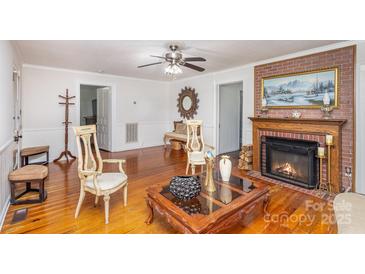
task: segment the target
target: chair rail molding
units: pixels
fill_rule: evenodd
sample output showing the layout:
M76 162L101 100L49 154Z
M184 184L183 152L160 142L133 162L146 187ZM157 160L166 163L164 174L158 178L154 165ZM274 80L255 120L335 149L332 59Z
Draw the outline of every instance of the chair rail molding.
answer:
M0 231L1 231L5 218L7 212L10 204L10 187L8 177L9 172L13 169L13 140L9 139L5 144L0 147Z

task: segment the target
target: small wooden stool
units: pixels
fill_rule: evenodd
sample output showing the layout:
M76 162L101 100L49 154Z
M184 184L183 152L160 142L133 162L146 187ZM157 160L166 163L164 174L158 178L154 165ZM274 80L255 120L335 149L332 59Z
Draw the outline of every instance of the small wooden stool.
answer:
M29 164L29 157L45 153L47 158L46 161L35 163L33 164L40 164L45 165L49 163L49 146L39 146L35 147L30 147L22 149L20 153L21 157L21 166L25 166Z
M10 202L12 205L23 204L40 203L46 200L47 196L47 193L44 188L44 181L48 175L48 167L41 165L27 165L11 172L8 177L11 187L11 197ZM39 192L39 199L17 200L28 192ZM26 184L26 190L18 195L15 195L15 190L16 184L22 184ZM35 189L31 188L31 183L39 183L39 189Z

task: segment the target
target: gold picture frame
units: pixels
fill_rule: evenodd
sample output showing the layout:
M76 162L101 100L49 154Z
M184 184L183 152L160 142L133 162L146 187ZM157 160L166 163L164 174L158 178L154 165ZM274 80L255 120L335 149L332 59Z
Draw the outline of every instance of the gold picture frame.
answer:
M325 68L307 71L264 77L261 80L261 99L260 106L262 107L262 100L265 96L266 102L266 108L277 109L295 109L299 108L303 109L307 108L312 109L320 109L323 104L322 102L324 91L325 90L329 91L331 103L330 106L337 109L339 104L338 99L339 86L338 88L339 78L339 67L331 67L329 68ZM302 81L306 79L304 84L308 86L311 82L309 81L311 74L316 75L317 82L312 84L318 86L313 86L310 90L306 91L307 95L301 94L305 91L295 92L299 95L294 94L288 89L282 93L279 91L271 91L276 94L269 96L267 95L268 91L264 89L269 87L264 85L267 83L272 84L276 82L279 83L285 83L285 78L287 78L288 83L295 83L292 81ZM327 88L322 80L319 85L318 75L320 74L325 79L332 79L328 80ZM297 104L294 100L307 102L307 104ZM280 89L286 85L284 84L280 84ZM271 90L278 87L274 87L270 86ZM269 98L276 96L275 100ZM294 78L298 75L298 79ZM282 102L281 105L278 101Z

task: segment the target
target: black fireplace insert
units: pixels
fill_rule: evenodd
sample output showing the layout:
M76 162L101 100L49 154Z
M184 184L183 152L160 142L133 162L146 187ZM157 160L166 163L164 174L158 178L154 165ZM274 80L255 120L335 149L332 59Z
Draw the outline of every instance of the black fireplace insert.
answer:
M262 137L261 142L261 171L262 175L296 185L310 189L315 188L318 182L318 162L316 156L316 151L319 145L319 142L298 140L274 137Z

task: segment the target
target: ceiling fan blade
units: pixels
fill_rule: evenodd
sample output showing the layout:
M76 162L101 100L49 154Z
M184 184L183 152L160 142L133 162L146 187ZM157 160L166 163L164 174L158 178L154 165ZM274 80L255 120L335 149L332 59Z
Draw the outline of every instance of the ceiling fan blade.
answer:
M191 69L196 70L201 72L205 70L204 68L188 63L186 63L182 64L182 65Z
M184 61L188 62L195 61L200 61L202 62L207 60L201 57L186 57L188 58L184 58Z
M139 66L136 68L140 68L154 65L161 64L164 62L155 62L157 63L152 63L144 65Z
M161 56L149 55L152 57L160 58L163 59L167 59L165 57Z

